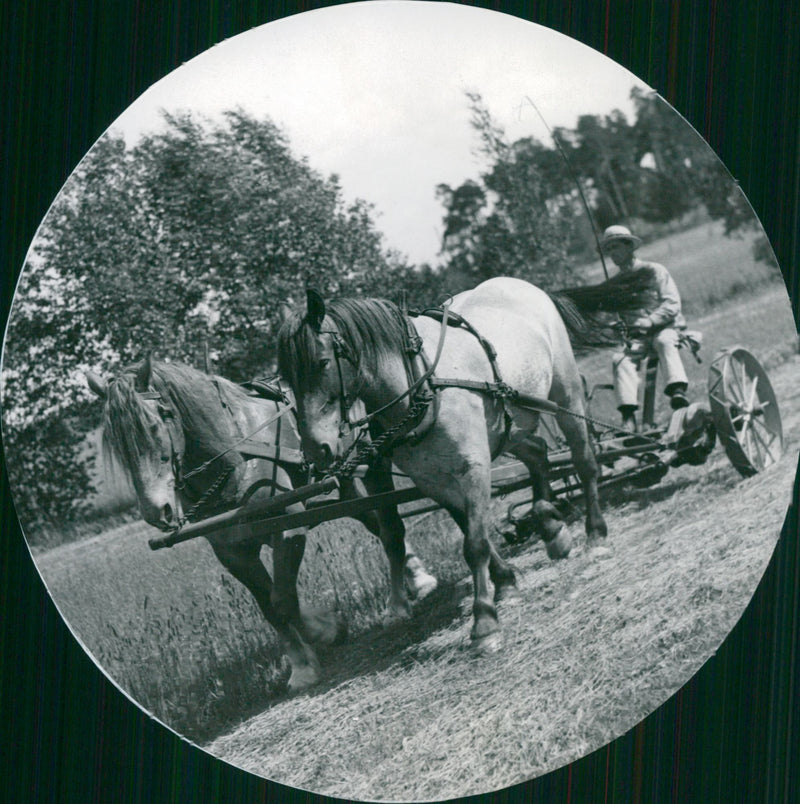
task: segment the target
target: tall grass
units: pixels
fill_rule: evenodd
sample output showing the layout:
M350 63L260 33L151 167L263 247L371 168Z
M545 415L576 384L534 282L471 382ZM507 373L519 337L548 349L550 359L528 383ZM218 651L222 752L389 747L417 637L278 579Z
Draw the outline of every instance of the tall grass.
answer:
M251 713L263 709L271 699L282 694L290 671L277 636L263 618L250 594L224 571L203 539L153 553L145 546L153 531L145 523L135 522L73 544L64 545L37 556L37 564L52 596L78 639L115 683L156 717L191 739L203 740ZM380 542L357 522L345 518L312 530L298 580L301 598L305 604L335 609L345 617L349 633L361 633L381 623L388 587L387 563ZM441 512L422 517L425 559L444 581L463 574L459 539ZM271 550L264 548L261 556L271 571Z

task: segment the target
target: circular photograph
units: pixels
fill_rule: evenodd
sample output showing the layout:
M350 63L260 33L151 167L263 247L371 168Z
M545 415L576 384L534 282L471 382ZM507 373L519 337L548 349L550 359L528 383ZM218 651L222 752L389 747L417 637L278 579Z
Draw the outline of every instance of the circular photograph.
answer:
M219 44L158 82L122 114L79 163L41 223L20 276L2 353L2 433L16 509L34 562L64 620L93 661L136 705L189 742L228 764L299 790L361 801L432 801L499 790L569 764L629 731L682 687L717 650L748 604L778 542L797 466L800 357L787 291L769 241L738 185L700 136L650 87L598 52L551 30L496 12L445 3L403 1L343 5L284 18Z

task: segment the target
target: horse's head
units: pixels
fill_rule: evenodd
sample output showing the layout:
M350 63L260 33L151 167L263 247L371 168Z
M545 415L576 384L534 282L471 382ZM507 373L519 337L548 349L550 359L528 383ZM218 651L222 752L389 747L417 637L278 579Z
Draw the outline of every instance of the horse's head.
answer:
M278 353L279 371L289 384L295 395L300 433L304 452L308 460L320 467L325 467L341 454L344 436L349 434L350 410L357 401L362 384L361 365L362 356L352 339L352 332L344 325L340 316L330 315L320 294L313 290L308 290L306 311L286 316L279 335Z
M152 387L152 365L149 357L133 368L124 372L111 381L106 381L91 373L87 374L87 382L92 391L104 400L104 420L103 439L104 451L132 482L143 519L150 524L165 530L175 527L182 517L182 509L177 489L185 447L185 436L176 413L158 390Z

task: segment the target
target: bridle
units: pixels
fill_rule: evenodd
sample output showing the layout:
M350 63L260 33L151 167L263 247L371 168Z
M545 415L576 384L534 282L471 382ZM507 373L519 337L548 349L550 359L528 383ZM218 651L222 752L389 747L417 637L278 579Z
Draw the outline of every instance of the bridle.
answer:
M434 360L429 364L422 350L422 340L410 320L403 314L404 329L403 360L408 381L408 388L384 405L355 421L350 422L350 410L358 396L358 392L348 393L345 385L342 361L346 360L359 373L359 365L350 347L339 331L318 329L316 333L330 335L339 386L339 405L340 409L339 438L345 437L357 428L360 432L343 454L326 473L344 476L353 471L361 459L372 460L380 454L384 454L403 441L417 440L423 435L414 429L421 423L431 404L437 402L438 398L432 388L426 387L433 376L442 352L449 319L449 303L440 308L441 318L440 336ZM410 403L408 412L399 423L389 428L368 443L364 440L371 424L378 416L408 398ZM413 365L414 359L419 356L425 364L425 369L415 380Z
M350 423L350 410L358 397L358 390L352 394L347 392L342 367L342 361L346 361L351 364L357 375L359 374L359 363L353 354L352 350L343 337L337 330L320 330L319 335L325 334L331 337L333 353L338 377L340 418L339 425L339 437L342 438L350 434L352 430L362 426L365 422L360 421L356 423Z
M155 401L159 418L166 428L170 444L170 456L176 499L178 494L182 494L189 499L194 495L187 481L204 470L221 455L191 470L185 472L185 437L178 418L174 410L164 399L161 393L155 390L136 391L141 399ZM224 487L235 468L233 465L225 465L207 489L184 511L182 506L175 508L182 512L177 525L181 526L202 511L214 508L215 499Z

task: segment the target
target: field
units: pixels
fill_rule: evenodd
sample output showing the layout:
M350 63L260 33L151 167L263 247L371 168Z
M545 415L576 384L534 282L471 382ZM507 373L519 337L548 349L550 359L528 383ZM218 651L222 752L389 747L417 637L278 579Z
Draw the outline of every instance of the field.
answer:
M764 475L742 481L718 448L706 466L675 469L653 490L629 490L606 501L612 556L599 562L578 551L566 561L552 564L538 543L504 549L520 571L521 603L501 611L505 649L496 655L476 660L466 649L470 595L458 534L446 516L436 512L410 522L410 538L440 581L439 591L418 606L412 624L384 629L379 624L387 588L385 561L376 540L347 519L314 530L300 577L303 599L337 607L347 618L351 640L322 654L326 680L308 693L289 700L281 690L287 671L272 635L246 593L220 569L203 540L151 554L145 543L151 529L138 522L39 554L35 559L53 598L78 639L116 683L157 718L215 754L259 774L306 789L348 797L395 800L444 798L503 787L561 765L625 732L684 683L714 651L743 611L769 559L785 514L797 456L800 407L799 358L785 291L769 281L769 272L751 261L748 241L725 240L713 226L703 226L643 249L643 256L669 264L683 292L691 327L704 331L704 365L686 359L695 399L703 399L708 362L718 348L742 342L768 369L782 409L788 454ZM608 354L585 357L581 366L591 382L608 380ZM583 524L577 520L569 526L578 538ZM496 503L498 520L507 501Z

